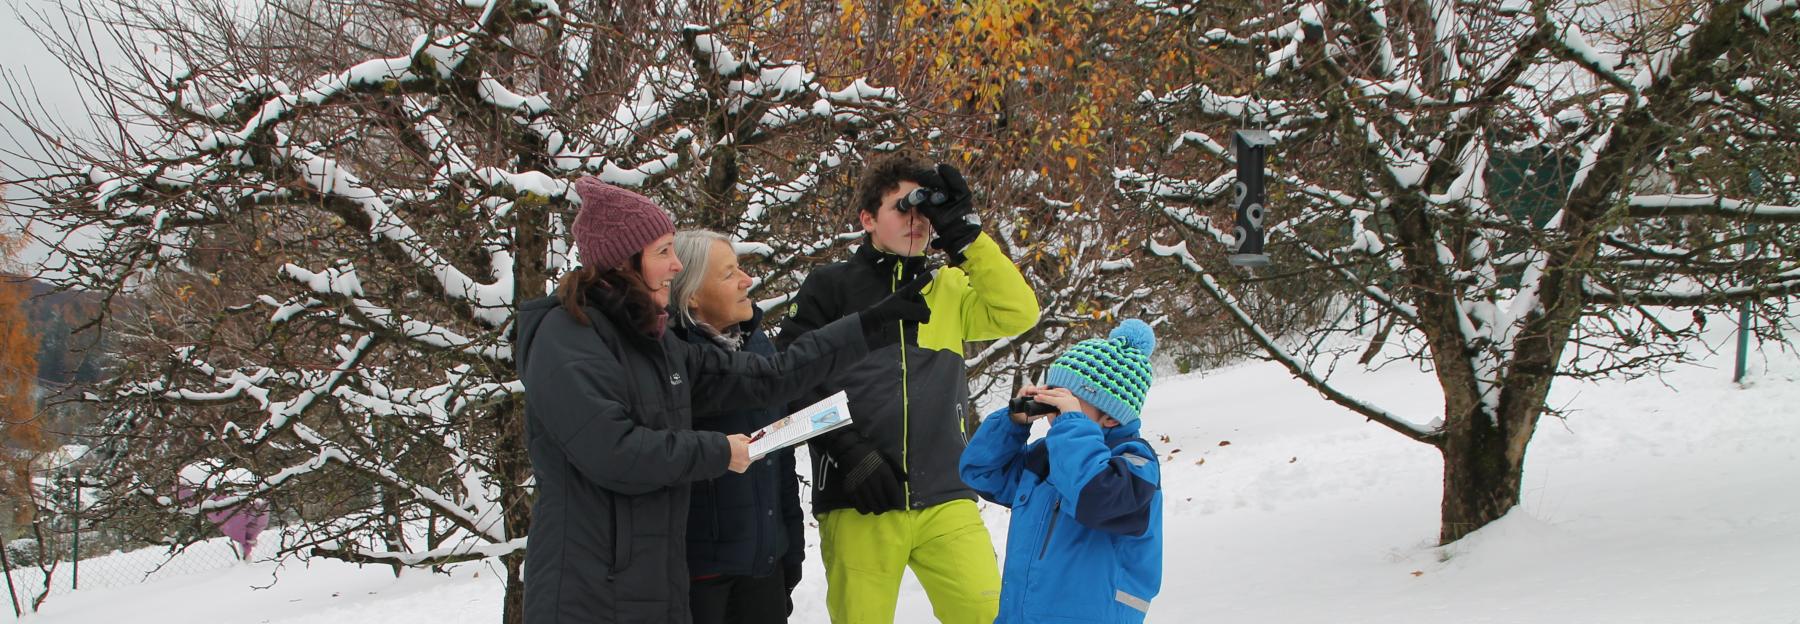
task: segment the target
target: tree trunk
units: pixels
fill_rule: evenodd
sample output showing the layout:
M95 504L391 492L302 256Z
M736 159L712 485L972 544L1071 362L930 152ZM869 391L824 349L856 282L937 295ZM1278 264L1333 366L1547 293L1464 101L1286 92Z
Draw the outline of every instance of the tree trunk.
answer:
M378 487L377 493L381 500L382 516L381 520L384 525L383 536L387 550L391 552L408 552L404 536L404 525L399 498L395 489L387 487ZM390 564L393 575L397 578L401 576L407 565L397 560Z
M1448 429L1440 449L1444 464L1444 482L1441 507L1440 545L1453 542L1501 517L1519 502L1523 461L1521 456L1517 461L1508 451L1507 438L1486 414L1477 413L1465 419L1462 426Z
M735 205L735 190L740 176L737 150L736 146L721 146L716 149L700 192L701 205L698 210L701 227L728 234L734 229L739 211Z
M497 462L498 480L503 488L501 493L504 510L505 535L509 538L528 535L530 522L531 500L530 491L523 485L532 475L529 458L524 447L525 415L523 401L516 400L503 403L496 411L496 415L504 424L497 450ZM524 623L523 598L525 588L522 576L523 551L502 557L507 573L503 617L504 624L520 624Z
M1471 378L1439 375L1445 385L1446 407L1444 434L1437 444L1444 462L1444 480L1441 504L1440 545L1456 541L1505 515L1519 503L1524 459L1538 418L1543 412L1551 381L1546 369L1535 365L1537 358L1560 352L1551 341L1529 337L1520 339L1520 359L1516 359L1498 389L1499 397L1492 408L1482 401Z
M503 601L503 624L523 624L524 620L523 602L524 590L524 584L522 578L522 570L524 559L524 553L518 553L501 557L507 571L506 586Z
M533 474L526 446L526 407L522 395L515 395L512 399L496 404L489 413L495 428L493 480L499 483L505 536L510 539L528 535L531 519L532 490L525 485ZM550 240L548 226L553 206L541 203L530 203L518 207L515 215L514 236L516 251L514 302L521 303L548 295L548 282L555 277L547 263ZM522 575L524 552L518 552L501 557L506 569L506 586L503 602L503 623L508 624L524 624L524 586ZM534 166L542 166L541 156L522 151L522 159Z
M1551 248L1553 268L1543 281L1539 292L1545 311L1528 318L1515 340L1511 360L1503 369L1494 407L1485 408L1472 381L1439 373L1446 392L1446 433L1439 446L1444 459L1444 489L1441 510L1440 544L1455 541L1503 516L1519 503L1524 459L1531 438L1545 406L1564 347L1568 344L1570 332L1582 309L1578 272L1565 268L1587 265L1595 255L1594 237L1582 237L1572 246ZM1564 226L1583 233L1590 231L1574 217Z

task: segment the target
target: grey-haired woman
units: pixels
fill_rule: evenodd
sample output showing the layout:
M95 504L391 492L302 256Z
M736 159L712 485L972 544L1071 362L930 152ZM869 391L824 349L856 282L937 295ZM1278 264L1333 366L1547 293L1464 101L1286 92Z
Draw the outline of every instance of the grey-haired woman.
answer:
M743 474L730 473L695 483L687 534L691 605L695 624L759 624L784 622L791 609L789 595L800 579L804 537L794 454L790 448L755 463ZM761 328L762 311L747 296L753 280L742 269L729 237L706 230L679 231L674 239L676 254L686 268L671 284L671 333L693 344L772 357L775 347ZM740 435L752 432L784 416L780 407L746 407L695 421L695 429ZM697 387L696 392L711 392L707 387Z

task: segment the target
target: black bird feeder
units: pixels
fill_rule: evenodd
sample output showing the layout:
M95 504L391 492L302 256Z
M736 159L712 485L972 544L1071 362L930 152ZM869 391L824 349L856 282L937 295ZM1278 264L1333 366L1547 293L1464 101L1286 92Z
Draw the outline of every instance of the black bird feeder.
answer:
M1273 142L1267 131L1244 129L1233 133L1232 149L1237 165L1237 173L1235 209L1236 225L1234 232L1237 244L1233 254L1228 257L1229 263L1235 266L1253 268L1269 266L1271 259L1264 253L1265 183L1265 167L1266 147Z

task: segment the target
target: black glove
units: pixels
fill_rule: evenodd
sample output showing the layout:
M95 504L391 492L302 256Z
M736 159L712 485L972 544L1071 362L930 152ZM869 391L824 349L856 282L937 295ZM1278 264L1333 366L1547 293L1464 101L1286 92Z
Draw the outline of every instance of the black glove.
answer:
M836 459L840 468L845 471L844 491L855 509L862 514L875 514L903 508L904 502L900 481L887 459L871 445L866 442L859 441Z
M801 580L803 572L801 562L791 557L783 559L783 577L786 591L789 597L789 613L791 616L792 610L791 595Z
M859 318L863 332L868 341L871 351L897 340L887 333L888 325L896 321L929 322L931 311L920 292L934 278L934 272L927 271L896 289L893 293L862 311Z
M928 185L944 192L948 198L943 204L926 202L917 209L931 222L936 235L930 246L944 251L951 257L953 265L960 265L963 260L962 251L977 238L981 231L978 217L973 210L971 192L960 171L948 164L938 164L935 171L921 176Z

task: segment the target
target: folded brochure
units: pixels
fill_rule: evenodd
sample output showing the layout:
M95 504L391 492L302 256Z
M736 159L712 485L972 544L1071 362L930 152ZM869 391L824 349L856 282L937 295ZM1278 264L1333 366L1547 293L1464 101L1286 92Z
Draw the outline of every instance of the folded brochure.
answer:
M754 460L774 451L801 443L813 437L849 424L852 420L847 403L847 395L842 390L824 399L785 417L751 434L750 455Z

